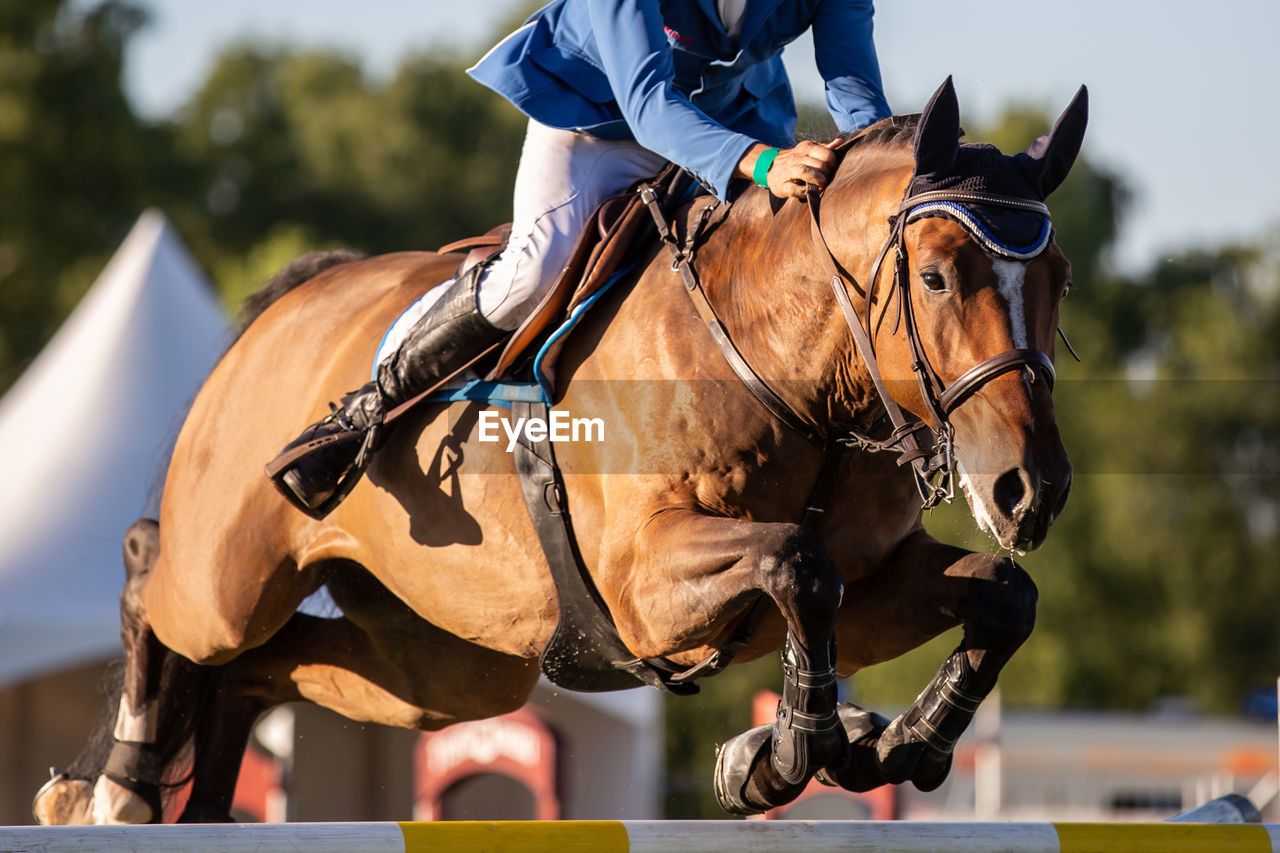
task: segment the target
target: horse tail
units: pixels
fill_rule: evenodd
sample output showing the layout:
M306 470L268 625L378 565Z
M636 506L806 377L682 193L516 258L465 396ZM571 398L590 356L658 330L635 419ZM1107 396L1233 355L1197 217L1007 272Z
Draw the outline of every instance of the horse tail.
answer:
M361 253L346 249L338 249L307 253L292 260L272 277L259 291L245 299L241 306L239 315L241 332L272 304L288 292L332 267L360 260L367 257Z

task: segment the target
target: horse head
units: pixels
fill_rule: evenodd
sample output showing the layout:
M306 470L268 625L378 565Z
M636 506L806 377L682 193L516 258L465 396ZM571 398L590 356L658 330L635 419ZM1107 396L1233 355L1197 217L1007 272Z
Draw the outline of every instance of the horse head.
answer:
M957 475L976 522L1007 550L1037 549L1065 504L1071 483L1071 466L1056 425L1051 390L1060 301L1068 285L1070 265L1055 243L1044 199L1062 183L1078 153L1086 124L1087 94L1083 87L1052 129L1023 152L1009 157L990 144L962 144L956 94L948 77L915 124L910 178L901 160L879 172L880 211L890 204L890 238L868 237L844 228L842 247L830 249L833 268L842 252L872 265L865 290L850 276L836 276L837 295L862 295L862 306L841 298L851 330L861 323L866 341L860 354L887 410L910 422L895 433L906 440L894 448L916 458L915 468L928 504L950 489L938 483ZM826 194L838 197L851 182L836 181ZM876 184L854 181L863 193Z

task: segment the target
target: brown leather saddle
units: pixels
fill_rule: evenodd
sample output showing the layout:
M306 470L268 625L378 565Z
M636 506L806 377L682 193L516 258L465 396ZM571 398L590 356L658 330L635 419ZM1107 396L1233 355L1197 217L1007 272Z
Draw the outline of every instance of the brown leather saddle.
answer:
M608 283L626 260L648 243L656 233L653 220L638 191L632 189L601 204L577 240L569 258L557 279L533 311L508 339L485 378L491 381L509 376L514 366L581 304L589 299ZM504 249L512 228L509 223L497 227L485 234L452 242L436 250L441 254L467 252L455 274L459 274L475 264L484 262ZM693 179L671 164L648 182L663 198L676 199L686 193ZM555 359L553 355L544 366L550 376Z

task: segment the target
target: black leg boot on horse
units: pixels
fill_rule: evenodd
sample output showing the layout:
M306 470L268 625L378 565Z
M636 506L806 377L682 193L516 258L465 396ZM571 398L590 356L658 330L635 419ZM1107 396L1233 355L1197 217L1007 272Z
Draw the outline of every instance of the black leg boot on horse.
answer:
M326 517L354 487L372 455L386 438L385 416L397 406L449 380L509 333L492 325L479 311L477 289L485 264L469 267L410 330L394 354L378 365L377 378L343 397L330 415L306 428L266 469L282 495L304 513L318 519Z

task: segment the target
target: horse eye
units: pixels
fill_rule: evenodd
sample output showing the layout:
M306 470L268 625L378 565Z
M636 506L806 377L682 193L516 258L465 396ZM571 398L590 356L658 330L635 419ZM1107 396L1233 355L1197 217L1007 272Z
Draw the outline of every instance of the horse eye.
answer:
M938 293L944 292L948 289L946 282L942 275L936 272L923 272L921 275L921 280L925 288L931 292Z
M1062 298L1066 298L1070 294L1074 288L1074 284L1072 280L1068 278L1065 283L1062 294Z

